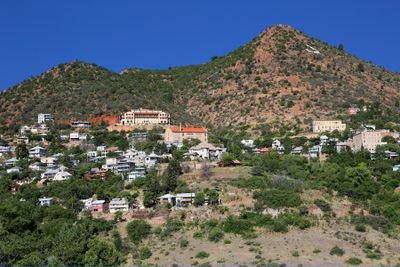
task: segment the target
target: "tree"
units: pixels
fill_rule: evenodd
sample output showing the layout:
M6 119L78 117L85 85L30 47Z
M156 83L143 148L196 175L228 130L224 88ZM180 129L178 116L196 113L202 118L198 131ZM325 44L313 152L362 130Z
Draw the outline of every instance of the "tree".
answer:
M16 155L18 159L27 158L28 158L29 154L29 150L27 149L26 144L22 143L23 144L18 144L16 148Z
M205 201L205 196L203 192L199 192L197 193L196 193L193 203L196 206L200 206L204 205Z
M85 254L84 258L84 262L85 266L115 266L119 265L122 261L122 257L115 248L114 244L98 239L95 239L90 241L88 245L88 249Z
M340 51L344 51L344 46L341 42L338 46L338 48Z
M146 221L142 220L136 220L129 223L128 222L127 229L128 235L130 239L133 243L138 244L144 239L151 233L151 227Z
M361 63L360 62L357 66L357 71L362 72L364 72L364 65Z
M175 160L170 161L166 170L163 175L163 181L164 191L167 192L174 192L177 186L177 180L178 176L182 173L182 169L178 160L174 159Z
M144 192L144 198L143 203L145 207L151 207L156 205L158 201L158 197L162 190L160 183L159 178L156 171L150 171L148 175L147 176L147 180L145 181L145 185L143 190Z

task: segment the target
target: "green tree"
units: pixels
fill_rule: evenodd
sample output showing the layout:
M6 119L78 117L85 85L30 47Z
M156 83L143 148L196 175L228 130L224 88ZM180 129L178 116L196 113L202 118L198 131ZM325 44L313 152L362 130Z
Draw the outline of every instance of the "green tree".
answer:
M157 173L158 172L151 170L147 176L143 190L144 192L144 198L143 203L145 207L151 207L155 206L158 202L158 197L162 191L162 188L160 184L159 177L158 178Z
M15 151L16 151L16 155L18 159L28 158L29 154L29 150L27 148L26 144L22 143L23 144L18 144Z
M127 229L128 235L130 239L133 243L138 244L144 239L151 233L151 226L144 220L136 220L129 223L128 222Z
M182 169L178 160L175 159L170 161L167 168L162 177L164 190L166 192L174 192L177 186L177 179L182 172Z
M122 257L115 248L114 244L102 240L96 239L92 239L88 245L88 249L85 254L84 258L84 262L85 266L115 266L119 265L122 261Z

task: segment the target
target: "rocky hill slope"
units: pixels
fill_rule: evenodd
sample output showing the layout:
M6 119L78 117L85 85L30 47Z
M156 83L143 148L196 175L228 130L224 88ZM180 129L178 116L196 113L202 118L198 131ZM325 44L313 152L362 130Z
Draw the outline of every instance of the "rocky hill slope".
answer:
M278 25L267 29L248 43L225 56L212 58L209 63L158 71L152 70L128 69L119 74L98 66L81 62L74 62L60 65L37 77L30 79L4 91L0 96L0 123L3 128L15 128L23 123L33 122L38 112L53 112L59 120L66 120L72 116L77 118L106 114L117 114L128 109L140 107L164 109L172 113L176 122L201 123L215 127L246 124L251 125L262 123L307 125L314 118L335 117L345 111L348 106L361 105L378 101L384 105L393 109L399 109L400 74L391 72L350 55L340 48L333 47L288 26Z

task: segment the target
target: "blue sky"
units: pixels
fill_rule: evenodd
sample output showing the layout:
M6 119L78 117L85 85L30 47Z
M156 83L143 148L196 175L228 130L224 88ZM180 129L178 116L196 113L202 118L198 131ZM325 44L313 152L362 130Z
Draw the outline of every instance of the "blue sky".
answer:
M252 39L267 27L280 23L290 25L312 36L334 45L343 43L346 51L393 71L400 72L400 21L398 13L400 9L400 1L394 0L336 0L326 1L302 0L270 0L246 0L240 1L230 0L167 1L87 0L3 0L0 3L0 90L37 75L56 65L78 59L100 65L117 72L125 68L136 67L157 69L206 62L214 55L223 55Z

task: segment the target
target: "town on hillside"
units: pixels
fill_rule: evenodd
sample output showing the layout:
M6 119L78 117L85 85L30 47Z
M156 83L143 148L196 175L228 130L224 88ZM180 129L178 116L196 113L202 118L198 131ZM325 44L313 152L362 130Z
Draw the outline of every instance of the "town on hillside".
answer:
M114 225L116 240L125 246L130 242L141 244L151 233L147 230L141 233L134 229L154 228L154 234L164 240L185 227L201 227L188 236L172 241L184 248L191 242L195 243L205 237L214 244L221 240L227 244L240 235L244 241L235 241L240 244L258 236L258 227L277 233L300 231L319 225L331 225L333 220L341 220L356 226L356 233L365 231L368 226L374 234L391 232L399 222L399 198L396 192L400 192L400 136L395 127L384 127L362 123L356 128L351 128L342 119L313 120L310 126L311 131L292 134L263 127L259 135L247 132L246 128L238 129L208 129L200 125L172 125L174 115L160 110L134 109L120 114L80 120L71 119L67 125L58 125L56 117L48 113L37 114L37 123L20 127L19 132L9 136L1 136L0 153L0 174L5 196L13 196L15 206L28 205L33 211L57 218L89 218ZM142 249L145 256L131 256L154 263L173 264L177 254L172 259L150 239ZM370 244L368 263L376 263L386 257L394 259L396 248L387 248L378 252L378 244ZM325 249L325 253L342 253L342 248L319 248L315 245L314 251ZM367 110L351 108L348 116L355 118ZM119 264L130 252L121 248ZM182 260L186 265L194 264L193 257ZM229 253L223 251L224 262L237 263L227 259ZM196 258L209 257L210 251L202 251L204 255ZM332 236L335 229L337 235L339 226L332 226ZM359 249L366 251L364 240ZM264 263L261 256L255 263ZM301 253L293 247L292 254ZM290 259L285 258L285 263L294 263ZM327 237L326 242L336 242ZM341 241L341 246L349 247Z

